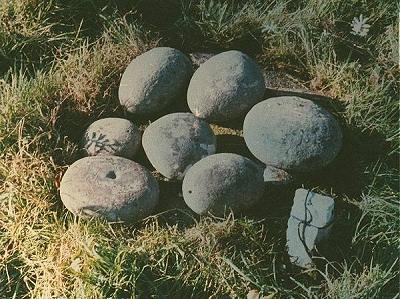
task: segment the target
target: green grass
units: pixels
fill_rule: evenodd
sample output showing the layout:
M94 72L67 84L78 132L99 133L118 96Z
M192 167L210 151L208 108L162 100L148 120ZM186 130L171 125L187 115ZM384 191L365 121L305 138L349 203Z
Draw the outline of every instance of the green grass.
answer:
M117 1L10 0L0 3L0 298L245 298L249 294L256 298L398 298L400 230L398 164L399 145L398 18L399 5L394 1L329 0L277 1L191 1L187 0ZM345 144L343 152L334 164L320 173L302 178L298 185L283 190L270 188L265 197L265 204L246 217L230 214L222 218L194 216L185 206L179 194L181 185L159 179L162 193L161 202L155 215L135 225L74 218L62 205L57 189L61 175L79 156L76 144L84 128L95 119L107 116L131 117L119 108L117 93L120 76L127 64L137 55L157 45L177 47L187 53L199 51L213 52L237 48L252 55L266 71L282 72L310 90L330 97L345 130ZM337 203L336 222L331 238L319 247L321 255L316 269L304 271L291 265L285 253L285 230L294 189L302 184L333 195ZM219 151L232 151L248 155L241 136L240 123L231 127L212 126L220 142ZM366 37L351 35L351 20L361 14L369 18L370 30ZM131 119L143 128L149 123L147 119ZM137 159L146 166L151 166L141 153Z

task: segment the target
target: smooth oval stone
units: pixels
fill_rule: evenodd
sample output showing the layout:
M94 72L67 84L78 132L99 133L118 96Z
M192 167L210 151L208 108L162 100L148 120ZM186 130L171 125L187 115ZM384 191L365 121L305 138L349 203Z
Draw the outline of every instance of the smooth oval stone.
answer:
M149 216L157 204L159 199L159 188L158 183L151 173L144 167L137 163L122 157L112 156L95 156L91 157L86 157L75 162L69 167L62 179L60 187L60 193L61 199L67 209L78 216L103 217L110 221L137 221Z
M182 179L189 168L198 161L207 156L215 153L216 147L216 139L212 130L206 122L197 118L192 113L174 113L162 117L149 125L144 132L142 141L143 147L148 158L157 171L158 171L164 176L171 179Z
M289 173L282 169L277 168L269 165L268 164L264 170L263 178L264 176L264 182L274 185L285 185L289 184L293 182L293 178Z
M250 151L260 160L266 164L274 166L285 170L303 172L315 170L322 168L331 162L338 154L342 146L342 133L340 125L336 118L324 108L309 100L294 96L273 97L263 101L254 106L245 117L243 131L245 141Z
M209 212L215 215L222 215L231 209L235 212L241 212L253 206L262 197L264 190L263 170L254 162L240 155L229 153L221 153L206 157L198 162L189 169L184 179L182 188L184 200L191 209L198 214L205 214Z
M87 155L91 156L100 155L112 155L119 156L131 159L139 149L141 141L141 134L138 128L133 123L128 120L119 118L105 118L93 122L88 128L83 136L82 143L83 148Z
M176 49L165 47L157 47L135 58L128 66L123 74L119 88L119 98L121 105L125 107L130 113L145 114L159 112L178 98L184 95L193 71L191 60L180 51Z
M195 116L206 119L210 121L223 122L237 118L245 115L251 107L262 99L265 91L265 84L263 75L260 69L257 65L250 57L243 53L238 51L227 51L214 56L201 65L194 74L190 82L187 95L188 106Z

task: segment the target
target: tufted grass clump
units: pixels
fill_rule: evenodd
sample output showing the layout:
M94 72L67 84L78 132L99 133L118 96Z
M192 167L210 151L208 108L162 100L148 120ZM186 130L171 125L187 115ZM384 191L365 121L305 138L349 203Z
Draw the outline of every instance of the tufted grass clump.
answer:
M399 130L398 90L398 5L392 1L259 1L222 1L212 0L190 1L115 1L11 0L0 3L0 298L313 298L397 298L398 292L400 231L398 168ZM265 71L283 73L301 87L332 99L331 103L340 117L345 134L345 146L338 163L323 172L304 179L304 185L334 195L336 202L336 220L331 239L321 245L316 269L304 271L291 265L285 251L285 231L295 185L270 197L266 204L246 217L229 213L220 218L209 216L199 217L190 212L182 202L179 184L164 181L158 176L163 197L155 214L139 223L131 225L75 217L63 207L58 192L60 178L70 164L80 157L78 142L82 132L92 121L106 116L128 117L118 104L118 84L123 70L134 57L158 45L176 47L186 52L212 52L237 48L253 56ZM219 141L219 151L230 151L248 155L241 136L241 123L226 125L211 125ZM362 14L371 26L366 36L352 34L351 21ZM144 128L149 121L132 119ZM149 167L143 156L137 158Z

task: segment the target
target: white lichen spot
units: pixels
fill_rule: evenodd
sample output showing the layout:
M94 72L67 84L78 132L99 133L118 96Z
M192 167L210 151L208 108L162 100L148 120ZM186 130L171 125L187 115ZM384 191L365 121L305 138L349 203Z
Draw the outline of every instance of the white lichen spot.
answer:
M371 26L372 25L370 25L366 23L368 19L369 18L363 18L363 17L361 14L358 18L356 17L355 16L351 24L352 28L352 34L364 37L367 35Z

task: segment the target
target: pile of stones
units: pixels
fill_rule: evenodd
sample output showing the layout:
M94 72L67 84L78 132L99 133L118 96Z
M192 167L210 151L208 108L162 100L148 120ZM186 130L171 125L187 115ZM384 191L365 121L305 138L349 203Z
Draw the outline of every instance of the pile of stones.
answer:
M60 193L63 203L72 213L82 216L100 216L112 221L137 221L151 215L158 203L160 190L157 180L148 169L133 160L142 145L148 159L158 173L170 180L181 181L183 198L188 207L198 214L208 214L221 215L228 210L242 212L254 206L264 196L265 182L284 184L291 181L293 173L311 172L323 168L336 157L342 147L342 131L336 118L324 108L310 100L294 96L273 97L265 99L266 88L263 73L257 64L247 55L238 51L227 51L211 57L194 70L191 60L179 50L159 46L135 58L128 66L122 76L119 89L119 102L130 115L140 117L162 113L179 98L186 97L190 112L179 112L165 115L150 124L142 133L130 120L118 118L105 118L94 122L87 129L82 139L82 148L87 156L73 163L66 172L61 182ZM222 123L231 121L243 122L243 134L246 145L256 159L252 160L237 154L216 152L216 138L209 123Z

